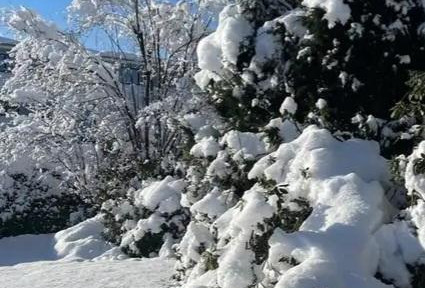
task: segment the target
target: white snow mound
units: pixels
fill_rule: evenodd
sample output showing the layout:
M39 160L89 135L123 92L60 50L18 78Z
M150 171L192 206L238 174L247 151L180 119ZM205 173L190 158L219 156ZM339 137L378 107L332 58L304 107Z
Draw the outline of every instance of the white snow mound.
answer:
M15 237L9 237L0 239L0 266L6 266L39 261L55 261L59 260L65 262L91 260L95 261L102 260L124 259L127 258L118 248L104 241L101 234L103 227L98 217L94 217L55 234L29 235L22 235Z

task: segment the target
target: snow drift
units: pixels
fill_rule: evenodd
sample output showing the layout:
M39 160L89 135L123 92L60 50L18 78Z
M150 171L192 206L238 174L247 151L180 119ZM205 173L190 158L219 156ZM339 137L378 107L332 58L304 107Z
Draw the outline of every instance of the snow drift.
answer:
M28 235L23 235L15 237L9 237L0 239L0 266L7 266L22 263L42 261L54 261L58 260L67 262L72 261L119 259L123 259L127 258L119 249L103 240L101 233L104 228L100 221L99 217L95 217L82 222L74 226L54 234Z

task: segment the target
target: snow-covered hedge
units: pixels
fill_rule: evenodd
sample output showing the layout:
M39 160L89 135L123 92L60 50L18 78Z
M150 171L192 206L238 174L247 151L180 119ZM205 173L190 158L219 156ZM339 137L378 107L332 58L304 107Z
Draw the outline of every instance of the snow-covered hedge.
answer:
M55 232L84 219L91 214L91 207L84 200L81 196L71 192L64 182L64 178L60 170L56 170L52 163L43 163L37 162L28 154L24 154L16 155L12 158L4 158L4 154L1 155L2 163L0 166L0 238L10 236L24 234L29 234L50 233Z

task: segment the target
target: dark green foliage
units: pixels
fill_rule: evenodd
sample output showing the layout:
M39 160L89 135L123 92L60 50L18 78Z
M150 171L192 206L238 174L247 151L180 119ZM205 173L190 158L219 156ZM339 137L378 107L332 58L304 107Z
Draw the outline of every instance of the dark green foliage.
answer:
M425 174L425 154L421 154L421 158L419 158L415 159L413 163L414 173L416 175L421 174Z
M258 128L265 125L272 118L278 116L278 108L281 103L281 95L272 91L266 91L270 93L259 93L254 86L242 82L237 73L242 73L239 71L232 75L232 80L230 81L223 80L218 82L212 82L208 89L213 96L211 102L216 108L218 113L227 120L230 125L236 129L243 131L258 131ZM258 106L252 106L252 101L255 99L265 100L268 104L264 107ZM233 95L235 87L239 87L238 96Z
M286 12L294 8L302 2L298 0L278 1L280 0L237 0L236 2L241 8L241 13L251 22L253 22L255 29L263 25L265 21L269 21L274 19L282 15Z
M424 124L424 111L425 73L411 70L425 71L425 40L420 29L425 20L425 12L420 0L404 1L343 1L351 9L351 17L346 23L336 22L333 27L324 19L325 11L301 6L299 1L288 2L237 0L243 17L251 23L254 31L241 45L236 65L225 66L220 80L211 81L208 89L210 102L214 104L230 129L256 132L263 131L275 150L282 142L277 129L262 129L272 118L280 117L279 108L285 97L293 96L299 107L293 116L300 126L311 123L330 129L339 140L356 137L377 140L383 149L384 156L395 156L401 153L411 154L414 141L401 140L400 134L410 129L413 124ZM266 197L273 196L277 201L277 212L270 218L258 223L245 247L255 253L254 265L262 265L268 258L270 237L276 229L281 229L287 233L297 232L313 210L306 198L290 199L285 185L262 179L257 182L267 190ZM282 15L287 6L301 8L305 13L300 19L307 31L305 37L298 38L282 25L275 25L266 32L275 35L274 40L279 39L281 50L272 61L255 66L255 45L264 23ZM234 187L239 198L253 183L248 183L245 166L228 160L232 172L228 179L213 179L212 184L224 189ZM416 202L417 198L407 199L404 188L394 191L394 206L401 209L407 207L409 200ZM411 268L412 282L415 288L425 286L420 268ZM415 173L425 173L425 156L415 163ZM394 180L403 187L403 171L394 166ZM280 260L293 266L298 265L296 259L285 257ZM315 106L319 98L326 100L325 110ZM308 167L299 172L306 179L312 177ZM364 117L357 123L353 123L352 118L357 114ZM375 276L384 283L391 284L378 272ZM262 85L272 78L277 85ZM210 268L216 269L214 260ZM268 12L266 3L270 5Z
M291 266L295 266L300 264L295 258L291 257L283 257L278 261L280 262L284 262L290 264Z
M424 104L423 100L425 99L425 72L423 71L411 71L409 75L410 77L407 83L410 89L410 91L408 95L408 99L411 101L419 101L414 103L417 103ZM424 116L422 112L422 116Z
M45 168L31 170L30 169L24 173L4 174L2 178L4 182L2 187L3 191L0 191L0 238L25 234L33 234L52 233L68 227L78 221L83 220L94 215L96 211L97 207L82 195L74 193L73 188L64 189L57 183L61 183L61 176Z
M300 108L300 112L297 116L301 121L311 109L318 98L326 99L330 108L331 118L331 128L349 131L353 129L351 125L351 119L358 111L366 115L371 114L379 118L390 119L390 110L408 91L409 69L425 69L424 37L418 34L418 29L425 19L425 15L423 9L418 1L405 2L406 15L391 6L384 1L353 1L347 3L351 10L351 18L344 25L338 22L330 29L327 20L323 20L324 11L317 9L311 9L304 19L305 25L309 31L309 37L299 42L299 48L305 52L294 61L289 73L290 84L294 91L296 100ZM387 27L398 20L403 25L403 29L391 29ZM401 61L403 55L408 55L411 61ZM345 77L345 81L340 80Z
M280 209L281 213L277 216L280 223L280 227L288 233L298 231L298 230L302 224L307 218L311 213L313 209L310 206L307 200L302 198L300 199L295 199L290 201L296 203L299 207L299 209L294 211L287 208Z
M139 249L139 253L135 253L134 250L127 248L129 247L124 247L123 246L122 251L131 257L151 257L153 252L154 254L158 253L164 242L163 240L164 232L162 231L159 233L153 233L149 232L145 234L145 236L141 238L141 239L135 242L138 249Z
M252 233L250 240L246 248L248 250L252 250L255 254L255 264L259 265L263 263L267 258L269 253L269 247L268 242L274 231L273 226L269 224L274 224L270 221L266 220L265 221L266 224L258 224L259 227L262 232L262 234L258 235L254 235L254 233ZM268 226L270 227L265 227Z
M407 154L412 150L414 145L416 145L423 140L422 134L425 128L425 71L410 71L407 86L409 87L409 91L392 109L392 117L395 119L399 119L399 130L404 131L408 131L413 137L408 141L401 141L409 144L410 145L400 152ZM414 131L415 132L409 131L416 124Z
M383 283L389 285L394 285L393 281L391 281L387 279L383 276L381 272L378 271L375 275L374 277Z
M201 257L204 259L205 263L205 267L206 271L214 270L218 268L218 256L217 254L210 251L206 251L202 253Z
M278 196L278 213L273 215L270 219L264 219L264 223L258 223L257 226L261 233L256 233L252 232L249 243L247 243L247 249L252 250L255 254L255 264L260 265L268 258L269 252L269 240L276 228L280 228L286 232L291 233L297 231L310 214L311 214L312 210L307 200L302 198L298 199L288 200L287 197L288 192L285 188L289 185L277 185L271 180L267 181L264 180L260 181L263 188L267 189L269 191L268 195L274 195ZM295 203L299 206L297 210L292 210L284 206L287 201ZM295 259L292 259L290 263L295 263L293 266L297 265Z
M71 189L66 193L63 191L56 191L54 187L43 181L43 177L37 173L30 175L20 173L16 173L2 179L6 182L10 181L12 185L0 194L0 201L1 205L0 210L0 237L14 236L24 234L33 234L50 233L58 231L71 225L73 220L79 221L88 217L92 216L96 209L80 195L73 193ZM51 179L59 180L60 176L50 172ZM49 173L45 169L44 173ZM75 213L72 218L71 213Z
M408 269L412 276L411 282L412 288L420 288L425 287L425 265L423 264L418 264L414 265L407 265Z

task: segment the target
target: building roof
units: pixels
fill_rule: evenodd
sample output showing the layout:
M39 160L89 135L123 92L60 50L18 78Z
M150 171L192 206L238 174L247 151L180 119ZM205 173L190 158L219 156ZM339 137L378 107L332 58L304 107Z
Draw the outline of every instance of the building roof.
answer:
M91 49L88 50L91 52L100 55L101 57L107 61L119 60L128 62L132 62L137 60L137 56L135 54L127 53L123 53L108 51L98 51ZM10 38L0 36L0 48L8 48L10 49L18 43L18 41Z
M14 45L18 43L19 42L13 39L8 38L0 36L0 44L7 44Z
M8 38L0 36L0 52L4 53L5 52L9 52L18 42L15 40Z

